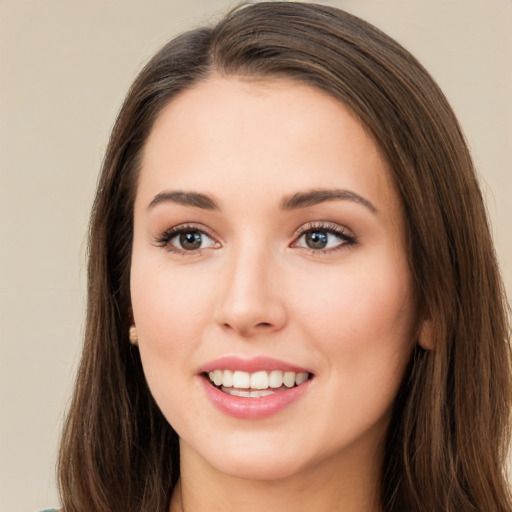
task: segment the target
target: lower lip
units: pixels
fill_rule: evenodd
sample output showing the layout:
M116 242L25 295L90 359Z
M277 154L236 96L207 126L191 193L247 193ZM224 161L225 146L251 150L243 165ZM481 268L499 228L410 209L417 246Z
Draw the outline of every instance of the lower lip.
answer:
M200 378L206 394L215 407L223 413L236 418L241 419L255 420L265 418L276 414L298 400L307 391L311 378L300 385L284 391L279 391L267 396L253 398L234 396L223 392L214 386L205 378L201 376Z

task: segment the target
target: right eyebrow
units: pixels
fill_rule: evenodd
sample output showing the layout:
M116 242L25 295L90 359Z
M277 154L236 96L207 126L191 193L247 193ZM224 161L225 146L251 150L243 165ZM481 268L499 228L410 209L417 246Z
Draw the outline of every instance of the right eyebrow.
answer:
M205 194L193 192L179 191L165 191L156 195L150 203L147 209L150 210L159 204L167 202L171 202L186 206L199 208L207 210L221 210L213 198Z

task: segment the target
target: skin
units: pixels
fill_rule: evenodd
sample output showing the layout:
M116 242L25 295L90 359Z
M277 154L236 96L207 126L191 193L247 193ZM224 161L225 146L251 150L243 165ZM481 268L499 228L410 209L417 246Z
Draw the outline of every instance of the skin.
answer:
M254 80L213 76L173 99L158 116L145 148L134 208L134 235L131 274L131 297L141 356L148 384L161 410L180 437L181 480L173 496L170 510L201 511L379 511L378 490L383 441L390 418L390 411L417 336L415 296L405 250L403 214L385 162L373 140L342 104L322 91L284 79ZM217 410L207 398L197 369L218 357L235 355L244 358L265 355L304 367L314 374L306 392L287 408L267 418L255 420L233 418ZM284 211L280 204L294 194L318 189L343 190L357 194L373 206L349 199L333 199ZM206 194L219 205L217 211L164 200L150 206L158 195L172 190ZM187 223L189 231L203 231L200 251L182 248L177 237L162 242L162 233ZM329 239L327 250L311 249L301 229L312 228ZM333 226L342 230L348 239L325 232Z

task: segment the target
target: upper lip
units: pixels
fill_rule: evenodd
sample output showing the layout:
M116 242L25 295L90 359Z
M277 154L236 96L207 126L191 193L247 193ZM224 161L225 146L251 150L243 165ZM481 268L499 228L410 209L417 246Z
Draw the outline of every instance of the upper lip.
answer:
M235 370L251 373L265 370L269 371L276 370L287 371L299 373L303 372L308 373L312 373L309 369L284 361L270 357L264 356L260 356L249 358L241 358L237 356L225 356L207 363L200 367L199 373L207 373L216 370Z

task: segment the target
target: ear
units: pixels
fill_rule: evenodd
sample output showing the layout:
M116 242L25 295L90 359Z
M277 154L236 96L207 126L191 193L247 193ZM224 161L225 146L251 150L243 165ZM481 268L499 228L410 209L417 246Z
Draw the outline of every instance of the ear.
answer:
M425 350L429 351L435 349L433 323L431 318L427 317L422 320L419 327L418 344Z

